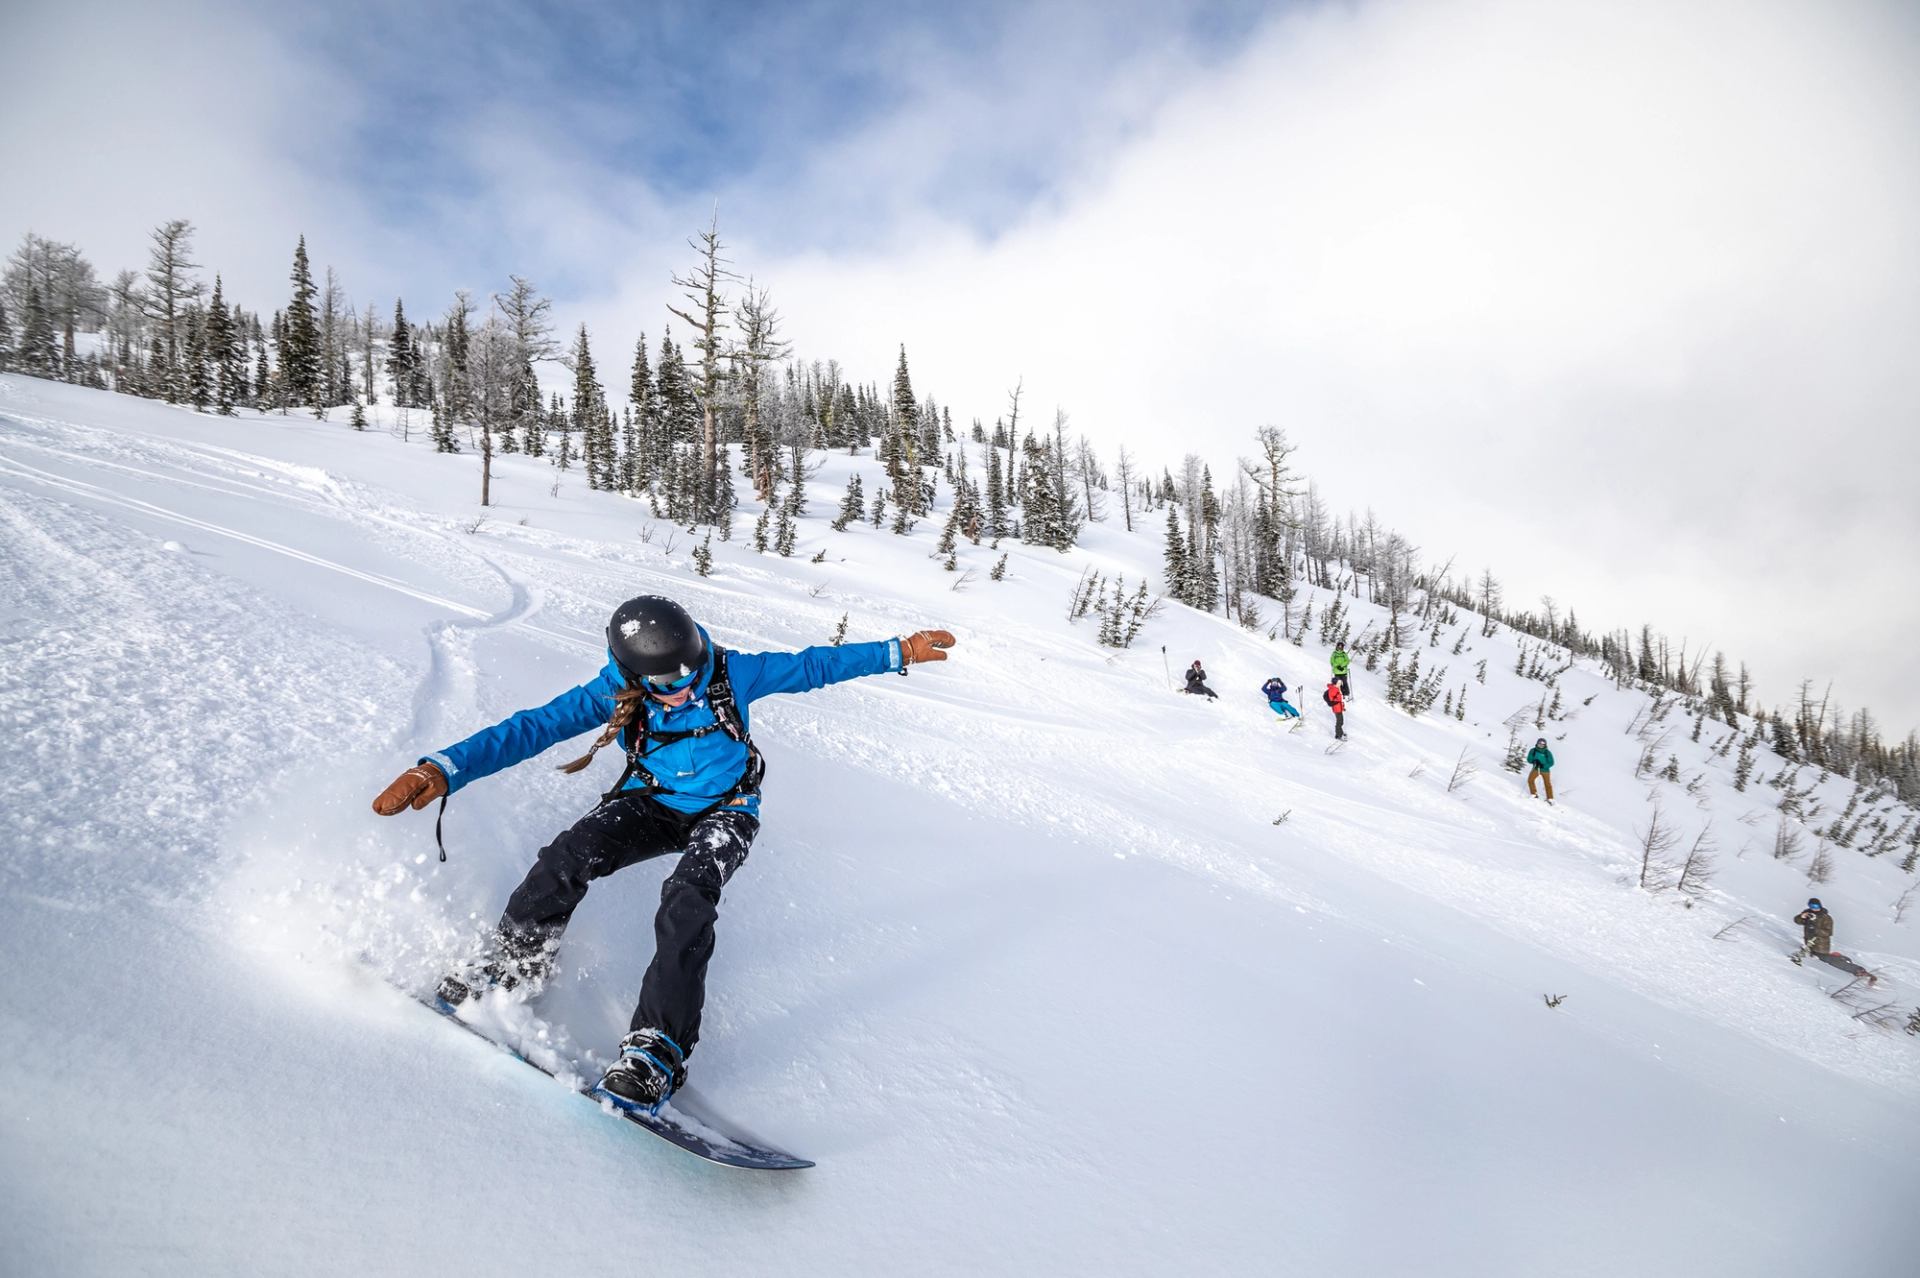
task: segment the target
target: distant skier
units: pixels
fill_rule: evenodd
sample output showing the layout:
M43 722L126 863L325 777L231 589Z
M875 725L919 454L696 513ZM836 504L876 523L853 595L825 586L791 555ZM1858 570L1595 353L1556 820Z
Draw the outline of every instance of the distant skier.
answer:
M1261 691L1267 698L1272 709L1283 719L1291 718L1296 719L1300 718L1299 711L1286 700L1287 686L1279 676L1274 676L1262 685Z
M929 629L904 638L790 652L747 653L720 648L680 605L661 596L640 596L619 606L607 627L607 663L594 679L418 761L374 799L374 812L387 817L428 803L598 726L603 728L586 755L562 768L570 773L585 769L599 749L618 740L628 756L625 771L596 807L546 846L508 901L488 951L441 981L439 995L454 1006L487 990L544 982L562 934L592 881L651 858L677 853L679 861L665 879L654 924L656 947L620 1054L597 1090L625 1109L655 1109L685 1082L687 1059L697 1042L721 889L745 860L757 831L763 758L749 736L747 706L764 696L814 690L833 683L945 659L954 635Z
M1527 775L1527 784L1530 796L1540 797L1535 783L1537 778L1544 783L1547 803L1553 803L1554 795L1551 773L1554 763L1554 757L1545 738L1541 736L1526 757L1526 762L1532 765Z
M1217 694L1206 685L1207 676L1200 661L1196 659L1185 674L1185 693L1193 695L1203 695L1210 699L1217 699Z
M1793 922L1803 927L1803 946L1795 960L1810 954L1827 964L1856 977L1865 977L1870 988L1877 985L1877 977L1844 955L1835 953L1831 949L1834 927L1834 918L1823 906L1818 898L1810 898L1805 909L1795 916Z
M1346 703L1339 679L1335 678L1329 682L1323 694L1323 700L1333 713L1336 740L1346 740L1344 729L1344 712Z
M1350 667L1350 658L1345 648L1344 642L1337 642L1330 659L1331 668L1333 679L1338 683L1342 696L1351 696L1348 676Z

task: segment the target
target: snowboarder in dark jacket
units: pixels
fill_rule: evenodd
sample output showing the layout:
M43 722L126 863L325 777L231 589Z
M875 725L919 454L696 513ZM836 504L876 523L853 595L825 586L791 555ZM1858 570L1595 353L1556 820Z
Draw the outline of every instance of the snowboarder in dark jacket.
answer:
M1286 701L1287 685L1278 676L1274 676L1263 685L1261 691L1267 698L1271 708L1282 718L1300 718L1299 711Z
M593 880L645 860L676 853L679 861L666 878L654 924L656 945L620 1055L597 1090L622 1108L656 1110L685 1080L687 1058L696 1045L721 890L746 857L757 831L762 760L748 733L748 706L766 695L814 690L837 682L945 659L954 635L937 629L887 641L753 654L720 649L682 607L661 596L642 596L620 605L607 628L608 660L596 678L418 761L374 799L374 812L385 816L426 804L598 726L603 729L588 753L563 770L582 771L600 748L618 741L628 755L625 772L599 805L543 848L519 887L510 895L490 952L442 980L438 995L453 1006L493 988L543 982L562 934Z
M1803 942L1804 952L1817 956L1825 956L1831 952L1834 924L1833 916L1826 910L1818 898L1808 900L1806 908L1794 917L1793 921L1803 927Z
M1537 739L1535 745L1526 757L1526 761L1531 767L1526 779L1530 796L1539 797L1535 784L1537 778L1544 782L1546 800L1551 804L1554 794L1551 773L1555 759L1545 737Z
M1792 920L1803 927L1803 947L1795 961L1808 954L1852 976L1865 978L1870 988L1877 985L1878 977L1846 956L1831 950L1835 921L1818 898L1811 898L1807 906Z
M1217 694L1207 686L1205 672L1200 661L1196 659L1186 673L1184 690L1187 694L1204 695L1210 699L1217 699Z

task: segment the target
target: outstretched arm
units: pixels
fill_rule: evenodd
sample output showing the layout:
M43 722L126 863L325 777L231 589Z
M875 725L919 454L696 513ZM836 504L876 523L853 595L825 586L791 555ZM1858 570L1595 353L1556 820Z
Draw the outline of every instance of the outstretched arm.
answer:
M926 630L902 638L859 644L811 647L796 652L730 653L728 667L736 698L743 704L768 695L811 691L835 683L874 674L903 670L912 664L946 660L946 651L957 642L951 633L943 630Z
M612 712L614 694L622 684L610 663L595 680L571 689L542 706L521 711L445 749L422 757L414 768L403 774L375 800L374 810L381 815L394 815L408 807L421 808L442 794L537 755L553 745L606 723Z

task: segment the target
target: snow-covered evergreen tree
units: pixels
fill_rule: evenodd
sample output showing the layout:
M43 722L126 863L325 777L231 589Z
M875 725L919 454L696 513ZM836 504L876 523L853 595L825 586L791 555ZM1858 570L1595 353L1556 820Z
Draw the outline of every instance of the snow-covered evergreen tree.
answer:
M280 371L287 403L312 405L320 403L323 372L319 330L314 305L316 291L303 234L298 241L290 277L293 290L284 318L283 340L279 354Z

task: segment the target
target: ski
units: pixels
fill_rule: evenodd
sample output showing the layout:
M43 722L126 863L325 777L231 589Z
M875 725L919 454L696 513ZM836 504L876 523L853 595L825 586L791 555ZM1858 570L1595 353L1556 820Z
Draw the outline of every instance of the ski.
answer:
M656 1112L621 1107L602 1097L595 1083L565 1077L490 1036L458 1015L457 1009L436 996L422 996L396 986L400 992L480 1040L555 1081L566 1083L580 1096L594 1103L600 1110L640 1127L679 1149L717 1165L749 1170L781 1171L811 1168L815 1163L756 1141L735 1131L690 1104L685 1089Z

